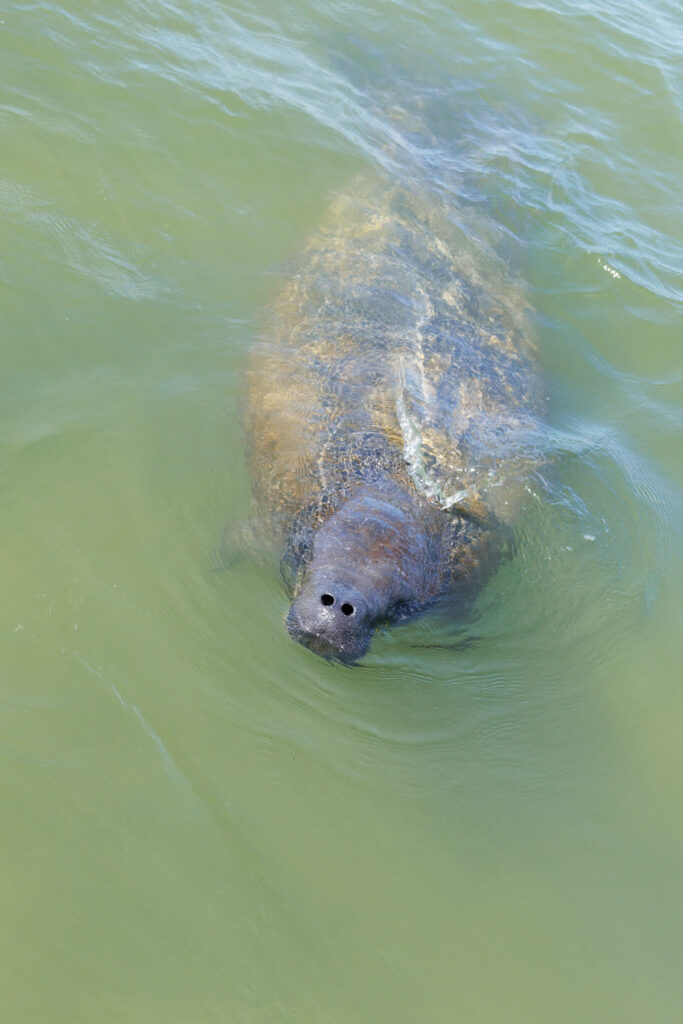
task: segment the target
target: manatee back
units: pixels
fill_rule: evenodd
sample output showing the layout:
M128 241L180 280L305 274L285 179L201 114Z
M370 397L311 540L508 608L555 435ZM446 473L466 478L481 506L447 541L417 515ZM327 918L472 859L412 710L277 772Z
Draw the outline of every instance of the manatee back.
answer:
M369 176L357 180L333 201L320 228L303 249L293 273L275 299L251 363L247 422L256 510L282 531L292 517L318 504L321 519L358 480L386 472L443 508L478 505L507 517L518 503L519 482L539 456L542 405L524 292L496 257L485 220L446 206L441 199Z

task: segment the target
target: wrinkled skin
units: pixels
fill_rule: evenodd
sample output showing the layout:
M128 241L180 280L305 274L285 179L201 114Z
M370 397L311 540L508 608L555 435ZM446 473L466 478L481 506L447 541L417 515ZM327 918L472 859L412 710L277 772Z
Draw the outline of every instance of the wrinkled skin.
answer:
M406 616L437 591L441 541L435 522L412 498L388 480L383 485L359 489L318 531L314 541L311 562L286 619L289 633L317 653L350 663L367 653L373 631L379 623Z
M365 656L377 625L402 621L454 590L473 597L499 561L529 473L538 459L534 441L541 405L523 294L505 275L483 239L452 223L448 210L435 201L377 179L360 180L334 202L320 230L303 250L298 266L272 304L251 361L246 425L253 486L252 520L275 546L292 599L285 623L290 634L318 654L350 664Z

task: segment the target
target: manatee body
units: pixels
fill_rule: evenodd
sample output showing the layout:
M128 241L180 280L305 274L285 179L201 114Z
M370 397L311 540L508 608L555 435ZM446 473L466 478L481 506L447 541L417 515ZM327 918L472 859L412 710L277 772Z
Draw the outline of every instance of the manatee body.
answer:
M498 564L529 473L537 459L538 426L542 405L523 289L508 276L483 231L434 197L371 177L354 181L335 201L270 308L249 369L247 436L253 483L253 519L275 544L293 600L285 621L291 635L317 653L350 664L365 655L377 624L401 620L422 610L446 592L474 594Z

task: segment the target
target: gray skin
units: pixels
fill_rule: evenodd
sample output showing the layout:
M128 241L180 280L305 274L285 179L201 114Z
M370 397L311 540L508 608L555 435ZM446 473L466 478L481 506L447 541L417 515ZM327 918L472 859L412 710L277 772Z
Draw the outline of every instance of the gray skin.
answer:
M442 549L435 523L410 493L388 479L357 489L320 528L315 537L309 565L287 617L287 627L293 637L320 654L352 663L368 652L372 633L379 622L404 617L435 593L438 586L438 570Z
M285 623L292 637L324 657L352 664L366 654L377 625L401 621L429 607L444 594L457 593L462 600L472 599L500 562L531 471L540 459L539 418L543 410L523 290L507 273L490 246L490 226L444 207L437 199L370 177L358 180L332 203L322 226L306 246L295 269L272 304L250 364L246 425L253 484L252 525L275 546L292 601Z

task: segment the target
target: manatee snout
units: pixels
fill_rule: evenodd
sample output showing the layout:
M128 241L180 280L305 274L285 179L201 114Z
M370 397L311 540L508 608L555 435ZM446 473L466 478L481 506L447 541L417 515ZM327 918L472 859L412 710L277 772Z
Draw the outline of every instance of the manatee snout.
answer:
M352 663L365 655L369 649L372 633L372 627L369 603L357 588L334 578L312 580L305 585L292 604L286 619L287 629L292 637L316 653L333 660Z

